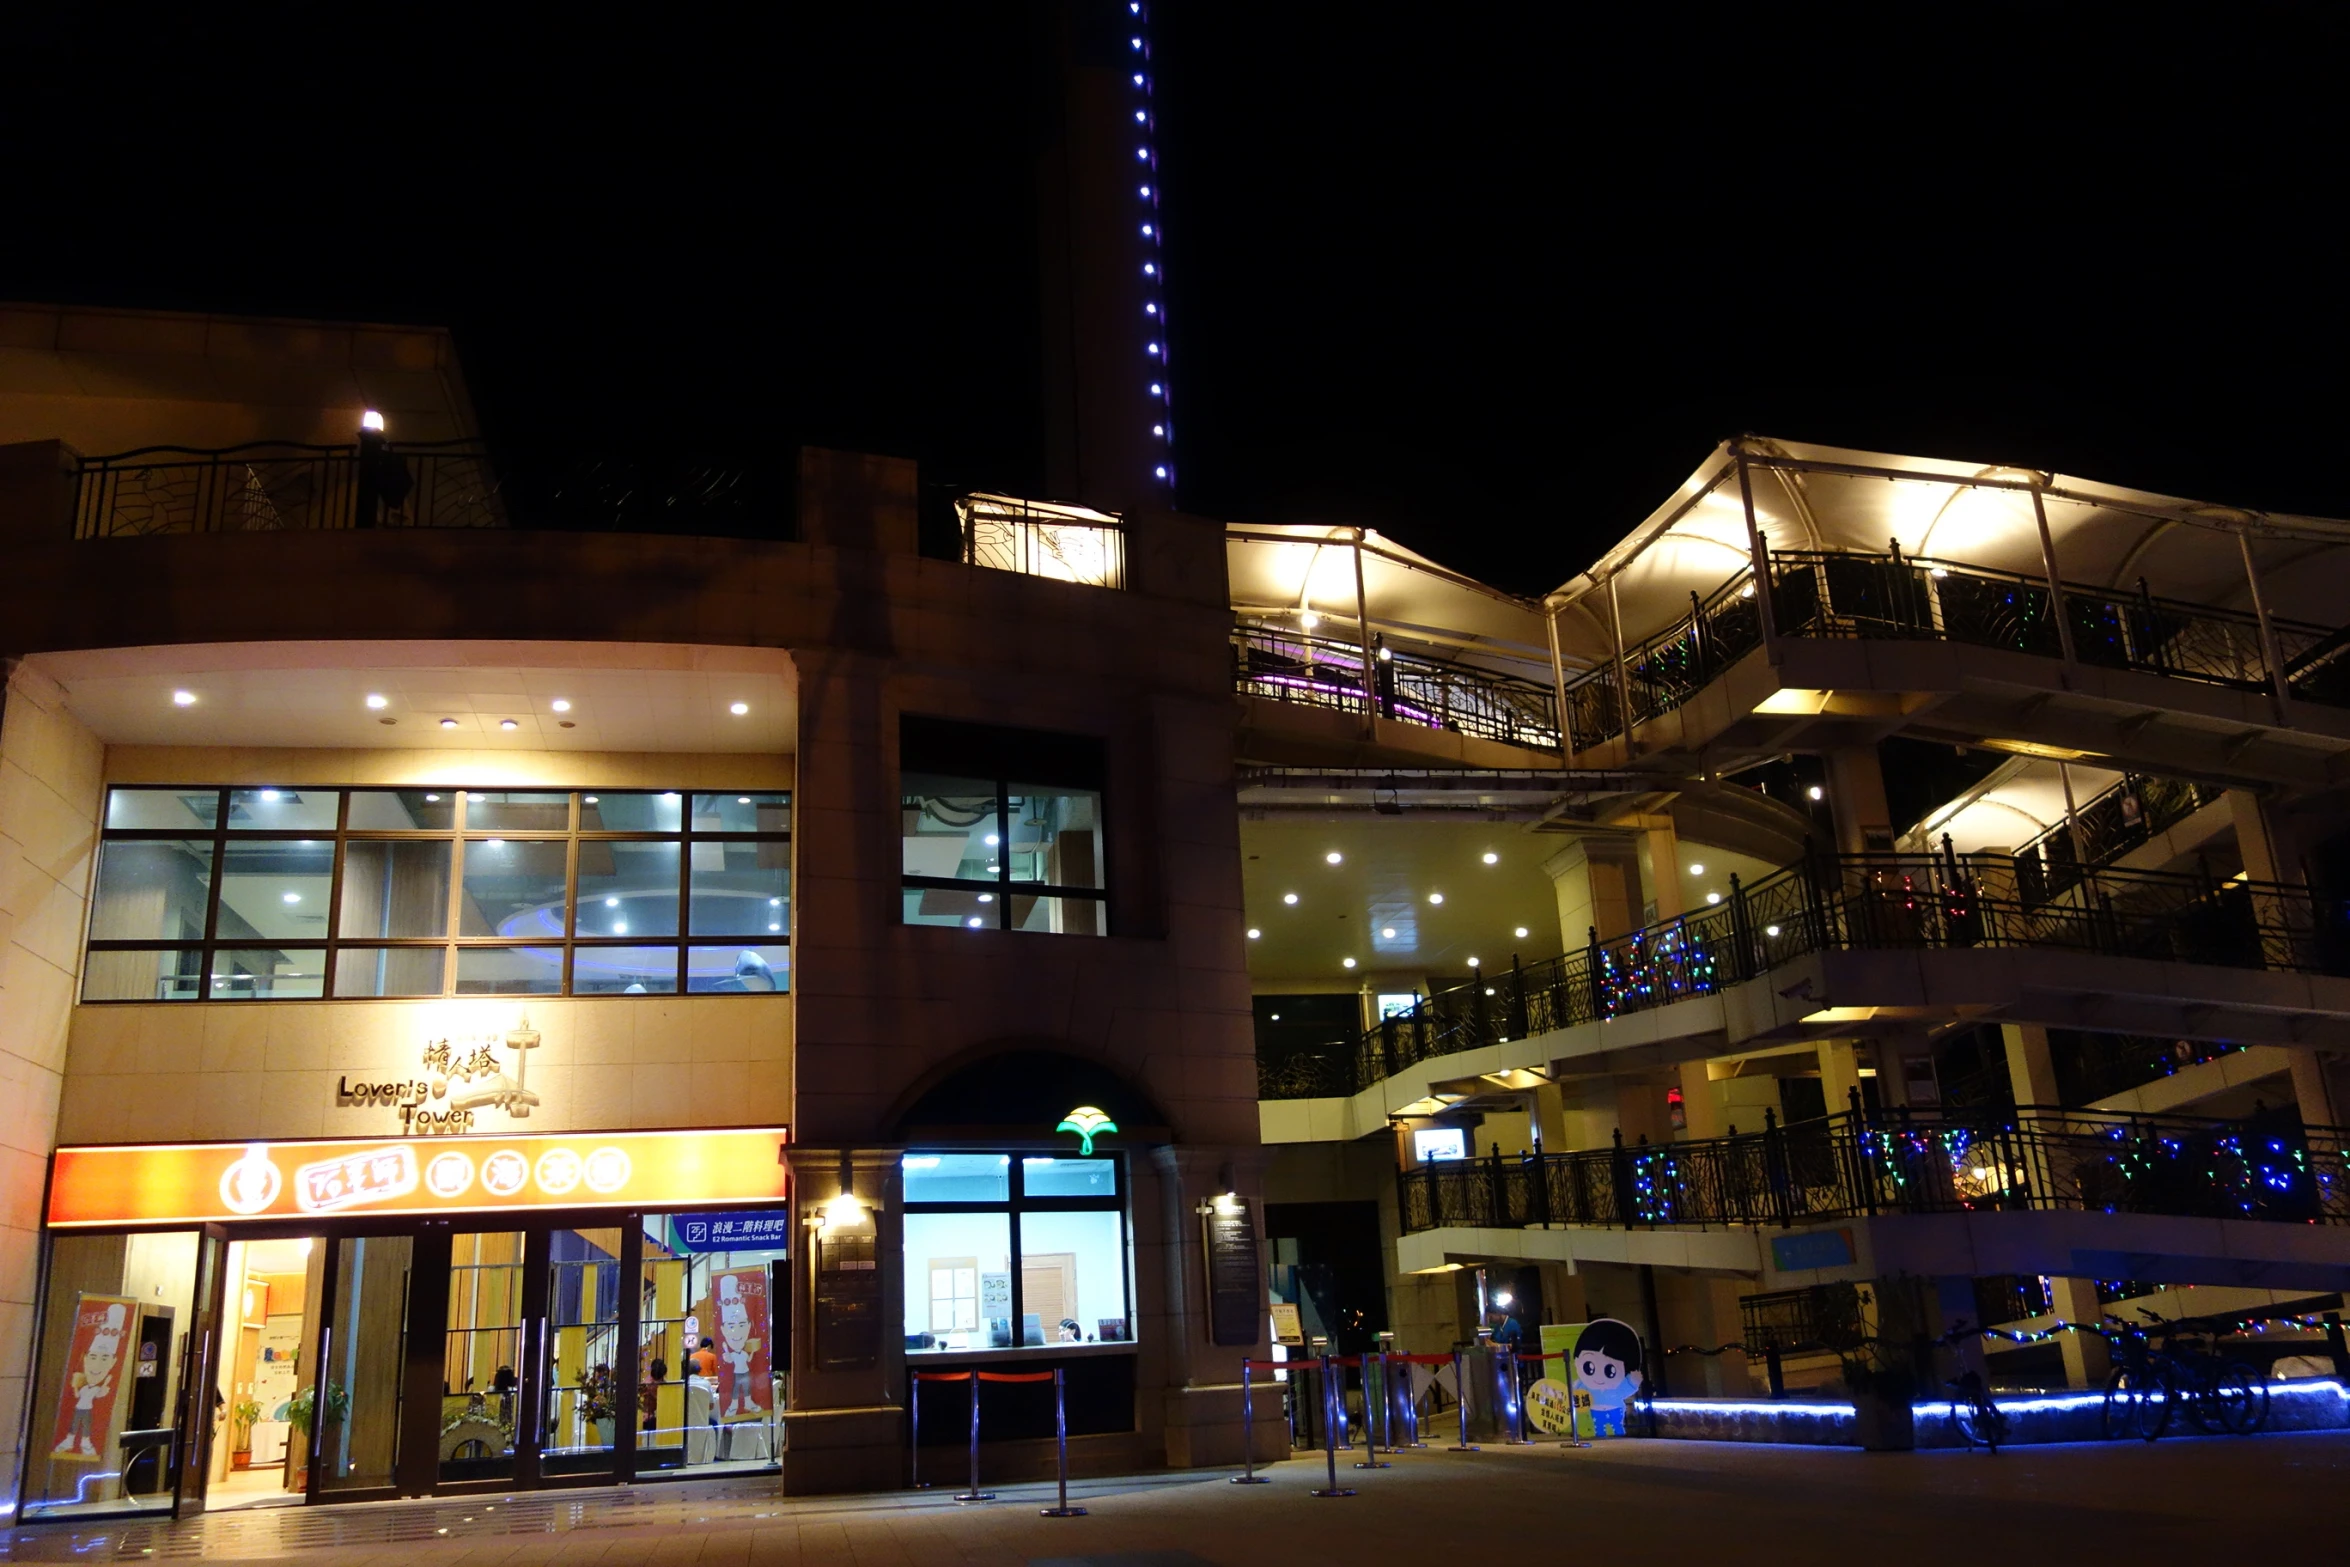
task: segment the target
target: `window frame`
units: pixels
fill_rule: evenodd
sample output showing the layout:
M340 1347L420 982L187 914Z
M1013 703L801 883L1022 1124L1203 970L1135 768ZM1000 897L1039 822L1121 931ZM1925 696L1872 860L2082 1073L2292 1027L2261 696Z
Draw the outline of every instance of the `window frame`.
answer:
M620 787L474 788L450 785L451 826L407 829L350 826L354 794L409 791L386 785L284 785L286 789L337 795L333 827L253 830L233 828L229 820L232 796L260 785L108 785L102 807L98 853L93 856L77 1005L118 1005L285 1001L407 1001L479 997L575 996L576 955L582 950L672 948L671 990L644 992L649 996L720 995L730 992L691 989L691 957L697 946L790 947L792 789L765 786L663 790ZM95 937L107 845L138 842L209 842L211 853L202 938L198 941ZM221 931L222 879L230 843L313 843L328 842L332 855L324 935L284 940L224 938ZM444 933L433 937L345 936L342 929L347 857L352 843L433 842L450 844ZM470 846L494 840L564 844L562 932L542 939L462 934L466 863ZM678 846L677 932L669 936L580 935L577 928L580 849L596 842L659 842ZM758 934L695 936L692 925L693 851L698 844L782 845L785 929ZM212 976L217 956L228 950L265 950L319 955L322 979L316 996L238 996L221 993ZM196 993L191 997L154 996L94 998L87 994L93 957L118 952L196 955ZM387 996L337 995L343 953L415 949L443 952L442 988L436 993ZM523 992L459 990L460 957L465 951L518 951L559 948L560 966L555 990ZM212 827L114 828L103 826L116 790L175 789L183 795L215 794ZM601 794L676 794L680 803L680 827L674 831L582 828L584 801ZM519 793L567 796L563 828L501 829L466 825L471 796ZM777 831L694 830L693 797L723 793L772 796L782 801L785 826ZM738 994L785 994L789 973L777 991Z
M903 1200L903 1215L1002 1214L1008 1216L1008 1264L1014 1339L1024 1318L1025 1294L1023 1259L1025 1249L1024 1214L1110 1212L1118 1217L1123 1303L1128 1334L1124 1340L1072 1344L1049 1339L1042 1343L957 1349L905 1349L907 1357L983 1354L1019 1356L1070 1349L1138 1348L1141 1328L1135 1307L1134 1226L1129 1208L1133 1167L1124 1150L1106 1149L1086 1157L1113 1162L1117 1189L1109 1197L1028 1195L1025 1160L1038 1158L1067 1159L1074 1157L1067 1146L1014 1148L938 1145L906 1148L900 1159L957 1155L998 1155L1009 1159L1007 1198L946 1201ZM899 1261L911 1294L912 1271L901 1240ZM896 1331L906 1331L902 1319Z
M909 928L1012 931L1012 897L1055 898L1092 904L1097 914L1097 937L1116 935L1113 913L1113 852L1106 742L1094 736L1007 728L910 714L901 714L897 800L900 820L900 924ZM920 875L904 871L903 828L908 774L963 778L990 786L1001 853L993 879ZM1016 785L1026 791L1064 789L1093 794L1099 818L1098 886L1090 887L1014 879L1010 803ZM945 926L905 919L902 895L909 890L936 890L989 895L994 924ZM1029 935L1069 935L1081 933L1025 931Z

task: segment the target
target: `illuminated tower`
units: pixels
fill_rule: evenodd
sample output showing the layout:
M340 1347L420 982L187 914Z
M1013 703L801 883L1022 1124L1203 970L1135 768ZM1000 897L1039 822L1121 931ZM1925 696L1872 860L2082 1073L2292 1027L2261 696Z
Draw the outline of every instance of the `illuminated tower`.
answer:
M1053 497L1113 509L1172 504L1175 482L1160 200L1154 51L1145 0L1062 0L1047 12L1048 116L1038 169L1047 479Z

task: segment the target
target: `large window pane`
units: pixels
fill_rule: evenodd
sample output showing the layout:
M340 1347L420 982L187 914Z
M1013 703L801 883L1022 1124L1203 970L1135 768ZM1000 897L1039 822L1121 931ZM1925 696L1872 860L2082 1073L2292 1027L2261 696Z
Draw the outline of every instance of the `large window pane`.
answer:
M990 781L911 773L902 779L902 870L909 875L989 880L998 876L1000 843L995 786Z
M902 923L912 925L957 926L992 929L999 925L996 894L964 888L908 888L902 892Z
M573 994L672 994L677 990L678 949L673 945L660 947L618 947L580 946L573 954Z
M459 948L456 994L556 994L560 992L563 954L561 947L534 947L526 948Z
M1009 1214L1000 1212L969 1214L907 1213L904 1222L904 1328L908 1352L1013 1346Z
M232 831L321 831L331 833L336 828L340 791L331 789L262 788L230 790L227 826Z
M1100 795L1094 791L1013 783L1006 803L1010 834L1010 879L1078 888L1104 887Z
M696 946L688 949L688 990L695 993L767 993L789 990L789 947L777 945L746 947L728 945L712 947Z
M691 828L697 833L726 833L749 832L777 834L789 832L790 826L790 797L788 793L700 793L693 797Z
M1117 1160L1105 1158L1026 1157L1022 1161L1024 1195L1030 1198L1114 1198L1117 1194Z
M466 826L478 829L561 832L570 830L568 793L487 791L468 791L466 799Z
M582 797L581 831L676 832L682 828L684 809L682 793L672 791L659 793L607 792Z
M1037 932L1098 936L1106 934L1103 903L1092 899L1014 895L1010 898L1013 929Z
M789 930L789 843L782 841L696 842L692 850L690 927L695 936L752 936L783 933Z
M87 954L82 997L88 1001L170 1001L199 999L203 993L203 962L200 948L159 951L104 951Z
M567 845L561 841L490 839L468 840L465 846L460 936L502 936L521 939L561 939L565 933L565 893Z
M208 996L215 1001L318 998L324 994L325 949L221 948L213 954Z
M1008 1201L1010 1195L1009 1156L995 1153L906 1154L901 1163L905 1199L907 1203Z
M577 935L589 937L616 936L654 937L678 935L678 906L681 847L675 840L646 842L618 841L584 841L579 845Z
M221 793L210 789L150 788L117 788L109 791L105 826L110 830L164 830L190 832L210 832L216 827Z
M777 1208L763 1213L645 1215L635 1398L638 1473L656 1469L717 1473L771 1464L779 1448L779 1409L786 1355L775 1341L775 1317L787 1308L785 1257L797 1226L791 1212ZM703 1339L713 1341L709 1360L696 1353Z
M335 844L331 838L296 840L229 840L224 849L220 873L220 912L215 934L221 941L325 939Z
M352 830L447 830L455 825L456 790L365 790L352 792L348 824Z
M203 840L107 841L102 848L90 934L93 940L199 940L203 937L213 865L213 842Z
M1132 1339L1132 1326L1126 1299L1126 1269L1121 1216L1117 1212L1024 1213L1018 1219L1024 1331L1022 1343L1117 1342Z
M335 956L333 993L339 997L439 996L445 991L448 949L437 947L343 947Z
M394 841L358 840L348 843L345 854L339 937L345 940L383 937L426 938L446 935L453 848L451 842L426 840Z

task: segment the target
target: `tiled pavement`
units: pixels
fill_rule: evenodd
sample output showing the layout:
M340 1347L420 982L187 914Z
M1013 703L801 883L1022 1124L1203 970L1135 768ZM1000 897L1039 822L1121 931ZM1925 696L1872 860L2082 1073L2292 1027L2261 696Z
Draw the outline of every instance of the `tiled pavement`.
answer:
M2014 1448L1993 1457L1960 1451L1884 1456L1832 1449L1643 1440L1568 1451L1553 1445L1470 1454L1407 1453L1390 1470L1341 1473L1354 1498L1314 1500L1321 1464L1282 1463L1265 1487L1230 1487L1220 1475L1162 1474L1089 1482L1073 1489L1088 1518L1040 1518L1050 1487L1001 1487L994 1503L960 1508L940 1492L786 1500L770 1478L323 1508L237 1511L185 1522L20 1528L0 1543L0 1561L288 1560L310 1567L528 1567L545 1564L765 1567L1213 1567L1404 1562L1486 1567L1611 1561L1980 1563L2024 1552L2103 1561L2124 1550L2132 1562L2340 1561L2350 1523L2350 1433Z

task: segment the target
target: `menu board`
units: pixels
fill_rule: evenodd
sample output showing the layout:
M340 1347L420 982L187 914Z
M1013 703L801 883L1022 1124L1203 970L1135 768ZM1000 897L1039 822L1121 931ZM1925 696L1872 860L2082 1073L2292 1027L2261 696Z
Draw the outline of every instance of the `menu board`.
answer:
M1251 1346L1259 1341L1265 1308L1258 1241L1249 1199L1227 1196L1212 1200L1203 1215L1204 1278L1206 1283L1210 1342L1220 1346Z
M824 1371L866 1370L877 1366L881 1341L881 1281L876 1259L876 1234L870 1221L860 1228L818 1233L815 1249L815 1366Z

